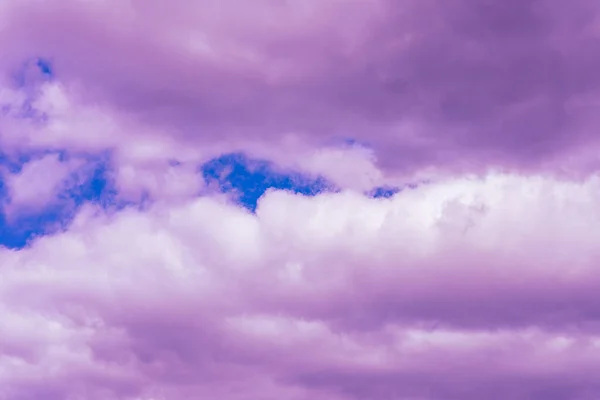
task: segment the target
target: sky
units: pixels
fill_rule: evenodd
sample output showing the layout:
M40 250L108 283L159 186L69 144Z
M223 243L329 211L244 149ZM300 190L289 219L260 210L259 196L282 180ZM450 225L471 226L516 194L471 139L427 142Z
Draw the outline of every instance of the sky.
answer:
M600 398L600 153L600 3L586 0L556 1L532 0L254 0L1 0L0 5L0 400L522 400L595 400Z

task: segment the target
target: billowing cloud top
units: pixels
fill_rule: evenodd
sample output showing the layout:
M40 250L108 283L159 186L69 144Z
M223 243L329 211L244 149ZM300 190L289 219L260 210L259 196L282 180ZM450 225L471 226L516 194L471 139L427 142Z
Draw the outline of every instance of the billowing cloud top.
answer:
M600 398L600 173L600 111L600 5L593 1L377 0L197 0L3 0L0 9L0 400L178 400L182 399L351 400L590 400Z

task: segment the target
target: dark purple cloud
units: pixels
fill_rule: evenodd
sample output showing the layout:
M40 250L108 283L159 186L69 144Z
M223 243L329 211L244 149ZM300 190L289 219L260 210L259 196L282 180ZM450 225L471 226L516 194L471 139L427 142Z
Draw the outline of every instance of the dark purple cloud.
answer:
M222 4L209 1L163 7L161 2L131 3L127 7L106 2L18 3L5 11L7 62L16 62L24 55L39 54L52 56L60 81L76 85L86 102L98 102L131 114L145 122L162 124L195 143L217 142L234 143L244 140L275 140L290 131L318 146L329 136L345 135L372 142L383 165L411 169L431 165L458 166L462 169L493 166L537 168L581 146L595 145L595 99L598 88L597 25L598 6L584 0L561 4L531 0L498 2L465 0L451 2L427 0L419 1L380 1L349 6L342 2L267 2Z

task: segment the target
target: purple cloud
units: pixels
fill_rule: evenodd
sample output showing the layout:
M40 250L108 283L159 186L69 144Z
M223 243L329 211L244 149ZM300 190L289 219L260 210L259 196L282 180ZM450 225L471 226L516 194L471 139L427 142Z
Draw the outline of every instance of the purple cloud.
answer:
M599 198L597 118L599 7L591 2L390 0L351 3L340 0L237 1L64 1L10 0L0 4L0 193L1 199L0 238L7 243L38 222L37 236L0 250L0 400L68 399L105 400L247 399L346 400L597 399L600 395L597 373L600 367ZM61 229L43 228L52 219Z
M119 110L147 124L158 124L193 144L219 143L237 147L254 140L278 141L283 134L294 133L303 141L316 146L332 135L348 135L372 142L382 166L412 170L429 165L464 168L496 166L537 168L562 159L568 151L595 144L594 119L598 61L593 55L598 38L594 27L598 8L588 1L575 1L568 5L548 4L531 0L496 3L462 0L451 5L434 0L393 2L383 0L349 6L343 2L267 2L222 4L217 2L183 3L165 8L162 2L132 3L126 7L106 1L91 3L75 2L48 3L21 2L5 6L7 63L15 63L27 54L51 54L62 83L76 87L81 101Z
M270 192L260 201L256 216L215 199L200 198L183 205L157 205L144 212L128 209L110 218L84 210L67 233L38 239L28 250L0 253L3 276L0 292L7 319L2 323L3 383L8 397L49 395L132 398L212 395L236 399L252 395L330 398L478 398L482 396L543 398L546 393L575 398L597 393L595 374L598 364L596 251L597 180L581 184L562 183L549 179L499 176L485 180L459 180L407 190L389 199L371 199L358 193L331 193L311 198L283 192ZM578 203L569 202L575 192Z

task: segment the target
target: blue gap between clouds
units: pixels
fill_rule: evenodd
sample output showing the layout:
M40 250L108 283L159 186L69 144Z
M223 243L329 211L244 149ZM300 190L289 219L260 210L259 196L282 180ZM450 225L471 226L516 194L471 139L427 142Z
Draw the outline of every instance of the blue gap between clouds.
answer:
M4 214L0 211L0 245L13 248L21 248L37 236L52 233L67 226L80 206L88 201L106 208L118 209L135 203L121 201L110 178L110 155L104 154L95 156L85 155L87 161L84 181L68 185L53 203L35 215L22 215L9 225ZM308 196L313 196L326 191L338 191L335 186L322 177L312 177L293 171L282 171L270 162L252 159L241 153L234 153L220 156L200 166L200 172L207 183L230 195L242 206L253 212L256 210L258 200L269 189L285 190ZM26 92L28 98L16 111L13 105L0 105L4 114L11 112L19 118L26 118L41 122L46 121L46 116L33 108L32 103L36 96L40 84L55 79L55 72L50 59L37 57L27 60L13 76L15 85ZM49 153L58 154L61 161L65 161L72 156L65 151L45 151L25 153L10 157L0 152L0 164L11 173L18 173L25 163ZM401 189L387 186L373 189L365 195L375 198L390 198ZM340 144L348 146L369 146L345 137ZM6 200L7 192L0 178L0 204ZM168 165L175 166L179 165L177 160L170 160ZM148 200L147 196L141 199L142 203Z
M365 194L368 196L374 198L390 198L401 191L401 188L397 187L387 186L382 186L374 188Z
M0 150L0 163L5 173L18 174L26 163L50 154L58 155L59 160L63 162L74 156L85 160L85 165L79 170L75 171L64 183L64 189L49 205L34 213L20 213L8 221L1 206L8 200L8 193L0 174L0 246L12 248L22 248L35 237L51 233L64 228L68 225L79 208L86 202L94 203L106 208L124 206L117 202L116 191L110 177L110 155L106 153L94 155L85 154L73 155L63 150L51 150L33 151L7 155ZM32 106L39 93L40 86L55 79L55 72L51 60L41 57L32 57L21 64L12 75L13 83L17 89L23 91L26 97L22 104L0 104L2 114L44 123L48 117Z
M34 213L19 213L9 221L3 211L0 214L0 246L16 249L23 248L36 237L52 233L67 227L80 207L86 203L96 204L106 209L113 207L120 208L124 206L117 201L117 193L110 177L110 158L105 154L98 155L77 155L85 160L84 166L70 175L64 183L64 189L49 205ZM0 164L10 173L19 173L27 162L37 159L49 154L58 154L59 158L63 162L74 156L64 151L42 151L44 152L26 153L20 154L10 157L0 152ZM0 178L0 203L4 204L8 199L8 194L5 186Z
M35 214L19 215L15 221L9 224L4 214L0 212L0 245L16 249L25 247L34 238L64 229L71 221L80 206L86 203L97 204L106 209L111 208L119 209L134 203L119 202L118 194L110 177L110 156L86 156L85 177L80 183L65 186L66 190L52 203ZM241 154L226 154L203 164L200 168L203 177L209 185L215 185L218 190L232 195L240 205L254 212L259 198L269 189L288 190L295 193L312 196L325 191L334 190L333 186L321 177L311 178L299 173L279 170L271 163L264 161L251 159ZM60 161L66 161L73 156L64 151L44 151L17 155L10 157L0 152L0 163L11 173L19 173L26 163L49 154L58 154ZM8 195L0 179L0 201L5 201ZM177 166L178 162L172 159L168 165Z
M54 77L54 71L53 69L50 61L42 58L38 58L35 63L41 73L48 78L51 79Z
M252 159L241 153L230 153L213 159L202 165L200 169L206 183L210 186L217 188L224 193L230 194L238 204L253 212L256 211L258 200L270 189L285 190L307 196L314 196L323 192L336 190L332 184L322 177L313 177L294 171L286 171L279 169L272 163L267 161Z
M107 210L118 210L128 206L139 206L141 203L127 202L120 200L111 177L110 154L90 155L72 155L64 151L43 151L39 152L20 154L10 157L0 152L0 164L12 173L19 173L25 163L48 154L58 154L60 161L66 161L71 157L82 157L87 161L82 171L75 171L73 177L78 174L84 178L79 181L66 186L55 201L37 213L21 215L13 222L9 224L4 215L0 212L0 245L12 248L22 248L36 237L52 233L66 228L80 207L86 203L96 204ZM311 177L295 171L285 171L266 161L252 159L240 153L222 155L207 162L200 167L200 172L206 183L221 192L231 195L236 203L252 212L256 211L258 200L270 189L284 190L307 196L314 196L324 192L338 191L335 186L322 177ZM378 187L365 194L374 198L390 198L402 189L394 187ZM7 193L0 179L0 201L6 200ZM176 160L170 160L168 164L172 166L180 165Z
M110 155L103 154L95 156L85 155L85 171L77 171L76 174L84 172L84 179L66 186L55 201L37 213L20 215L14 221L8 222L4 213L0 211L0 245L12 248L21 248L38 236L53 233L68 226L78 209L85 203L95 203L106 209L110 208L119 209L126 206L140 204L120 200L110 177ZM294 171L283 171L270 162L252 159L241 153L234 153L220 156L200 166L200 172L207 183L232 196L238 204L252 212L256 210L258 200L269 189L285 190L308 196L313 196L323 192L338 190L335 186L322 177L313 177ZM0 105L3 113L44 123L48 117L32 106L41 84L55 79L55 72L50 60L38 57L27 60L13 76L15 85L26 93L26 100L20 105ZM0 152L0 164L11 173L19 173L25 163L51 153L58 154L60 160L64 161L74 156L65 151L42 151L18 154L10 157ZM391 197L400 190L396 188L384 187L374 189L366 195L372 197ZM7 197L6 189L0 178L0 204L6 201ZM350 146L365 145L351 139L345 139L341 144ZM175 166L180 165L176 160L170 160L168 165ZM142 206L150 198L146 196L141 199Z
M322 177L313 177L294 171L286 171L279 169L272 163L262 160L252 159L242 153L230 153L213 159L201 166L201 171L206 183L218 189L224 193L230 194L236 202L250 211L255 212L258 201L269 189L285 190L307 196L313 196L326 192L335 192L340 190L333 184ZM403 189L397 187L384 186L375 188L364 194L372 198L390 198Z
M26 96L24 100L21 104L0 104L0 115L28 119L38 122L43 123L47 121L47 115L39 110L37 110L33 107L33 103L39 94L40 87L44 83L49 82L55 79L55 73L51 63L48 59L42 58L32 58L21 64L18 69L11 74L12 82L16 89L21 90Z
M49 59L42 57L33 57L23 62L12 74L13 80L18 87L23 88L34 86L40 83L50 81L55 78L55 72L52 63Z

